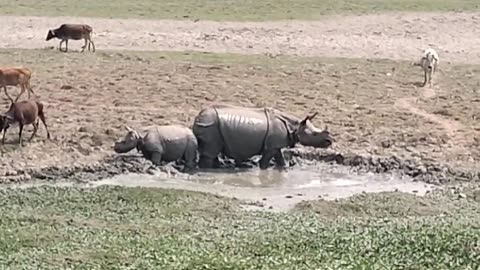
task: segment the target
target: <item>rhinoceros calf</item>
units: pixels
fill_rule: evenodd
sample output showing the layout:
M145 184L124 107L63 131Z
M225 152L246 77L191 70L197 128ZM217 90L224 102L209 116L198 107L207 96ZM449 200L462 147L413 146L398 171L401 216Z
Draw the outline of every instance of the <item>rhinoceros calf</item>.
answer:
M162 161L168 162L181 160L185 160L185 169L192 170L196 164L198 142L191 129L180 125L163 125L161 126L153 126L143 129L144 134L141 133L127 126L125 126L127 133L124 137L115 142L114 151L118 153L125 153L135 148L142 153L144 157L150 160L156 165L160 165Z
M206 168L218 167L218 154L222 153L226 156L235 160L235 163L239 164L255 155L262 155L259 163L260 169L266 169L272 157L276 162L277 166L282 167L287 165L280 149L287 147L293 147L299 141L302 145L323 148L329 147L334 141L327 129L320 131L309 121L317 115L306 116L303 120L272 108L248 108L229 105L214 105L201 110L195 119L192 129L198 141L198 148L200 155L199 168Z

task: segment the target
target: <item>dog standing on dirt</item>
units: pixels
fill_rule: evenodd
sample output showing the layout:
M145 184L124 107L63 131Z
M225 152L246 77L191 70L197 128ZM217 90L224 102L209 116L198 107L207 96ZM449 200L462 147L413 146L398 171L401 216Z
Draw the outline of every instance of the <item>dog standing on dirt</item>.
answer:
M0 116L0 127L2 132L3 130L2 144L6 143L5 142L5 136L8 128L19 125L19 144L22 145L22 135L23 127L26 125L32 124L34 127L33 133L28 141L30 142L33 138L37 132L39 123L39 119L41 120L46 129L47 135L47 139L50 139L50 135L45 119L44 111L44 107L42 103L36 100L29 99L22 101L11 103L9 110L7 112Z
M421 66L424 72L424 78L423 87L425 87L428 81L430 87L432 87L432 79L433 75L437 69L439 62L439 57L436 51L432 48L429 48L423 51L422 57L419 62L414 63L415 66Z

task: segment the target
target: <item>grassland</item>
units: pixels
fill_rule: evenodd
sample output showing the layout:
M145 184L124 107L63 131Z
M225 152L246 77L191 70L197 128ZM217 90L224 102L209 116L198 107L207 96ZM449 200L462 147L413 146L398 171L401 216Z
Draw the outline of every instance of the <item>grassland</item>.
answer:
M318 19L325 15L338 14L357 14L376 13L388 11L456 11L479 10L480 4L475 0L446 0L442 1L432 0L303 0L298 1L284 0L268 0L264 1L248 0L243 1L237 0L205 0L201 1L189 0L182 1L166 0L155 0L133 1L126 0L104 1L85 0L80 2L72 0L66 0L61 2L50 0L38 1L32 0L12 1L0 0L0 13L5 15L66 16L101 17L129 18L168 19L186 19L246 21L256 21L294 19L302 19L311 20Z
M415 203L412 195L388 194L381 196L362 195L338 202L329 202L328 208L347 209L347 211L324 211L320 208L300 207L292 213L279 214L263 212L247 212L239 209L239 201L200 193L159 189L104 187L94 189L42 187L22 190L11 190L1 191L0 234L0 264L11 269L57 269L66 267L78 269L301 269L387 269L395 268L412 269L478 269L480 256L480 231L478 225L478 203L471 198L459 199L453 195L431 195ZM393 197L410 206L412 211L399 213L388 198ZM377 217L366 217L352 205L362 205ZM423 205L430 205L436 210L422 211Z

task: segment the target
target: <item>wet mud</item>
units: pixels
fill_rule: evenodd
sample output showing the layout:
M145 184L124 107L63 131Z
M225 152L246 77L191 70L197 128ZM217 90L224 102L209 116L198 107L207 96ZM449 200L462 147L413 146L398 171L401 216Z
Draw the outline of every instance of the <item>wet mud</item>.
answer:
M263 171L258 168L258 157L253 158L250 162L244 164L244 168L235 168L232 162L225 160L222 169L208 170L198 170L189 174L181 172L181 164L170 163L160 166L156 166L138 154L114 155L99 162L84 166L60 167L50 167L38 170L33 169L16 171L0 179L2 188L22 188L40 185L77 185L91 187L102 185L136 186L180 189L211 193L223 196L232 197L242 200L244 208L252 210L287 211L300 202L321 199L330 200L343 198L365 192L399 191L422 195L436 188L441 184L462 181L466 182L479 181L480 172L466 171L443 164L406 160L402 160L396 157L380 157L343 154L331 154L305 148L294 148L284 150L284 155L290 166L287 170L276 170L273 163L270 169Z
M424 160L402 159L395 156L372 156L374 155L365 156L353 154L322 154L322 152L317 150L308 150L304 148L294 148L284 153L291 159L301 162L306 162L319 161L339 164L350 167L352 172L357 173L362 172L385 173L398 173L402 175L411 177L415 181L420 181L431 184L444 184L458 181L463 182L480 181L480 171L455 167L442 163L434 161L429 162Z
M393 156L389 157L375 156L364 156L352 154L329 153L303 148L294 148L284 150L285 158L291 166L288 170L310 166L323 163L331 165L347 167L349 174L370 173L379 173L396 174L402 177L406 176L415 181L419 181L429 184L441 184L453 182L463 182L480 181L480 172L458 168L454 168L448 165L435 162L425 162L413 160L403 160ZM172 175L182 174L179 170L182 166L177 166L171 163L160 166L156 166L138 154L125 154L123 155L112 155L99 162L83 165L64 167L58 167L54 166L41 169L23 169L16 171L12 171L0 178L0 184L28 182L32 181L69 182L83 183L97 181L119 175L131 173L155 175L161 173ZM255 158L245 166L249 168L258 168L258 158ZM226 161L224 164L225 170L234 167L231 162Z

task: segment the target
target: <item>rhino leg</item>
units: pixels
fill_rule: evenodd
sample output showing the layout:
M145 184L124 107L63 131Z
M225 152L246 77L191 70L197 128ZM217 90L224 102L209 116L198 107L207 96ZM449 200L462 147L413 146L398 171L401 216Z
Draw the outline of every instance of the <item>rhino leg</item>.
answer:
M235 161L235 167L240 168L245 168L243 169L249 168L253 168L254 166L250 163L252 162L246 161Z
M142 143L139 149L142 153L144 157L145 158L149 160L156 165L159 166L161 165L163 151L162 148L157 146L158 145L144 144Z
M268 168L270 161L275 155L276 153L276 151L272 150L268 150L270 151L265 151L262 155L262 156L259 162L259 166L261 170L264 170Z
M262 157L259 162L259 166L261 170L267 169L272 158L274 159L276 163L276 167L282 168L286 168L286 163L282 153L280 149L275 149L273 150L265 151L262 156Z
M275 163L276 161L276 166L277 168L282 169L286 168L286 162L284 158L283 154L280 149L275 153L274 157Z
M197 147L198 147L196 139L192 140L189 140L184 154L184 158L185 162L184 171L190 171L194 169L196 164L197 154Z
M162 154L159 152L154 152L152 153L151 154L150 159L155 165L160 166L161 164L162 158Z
M212 158L207 156L201 155L200 157L199 164L198 164L200 168L220 168L221 166L221 164L218 158L219 157L216 157Z
M218 168L220 163L218 159L218 155L222 152L224 146L223 139L216 126L206 127L200 128L196 130L196 135L198 142L198 149L200 154L199 167L202 168Z

